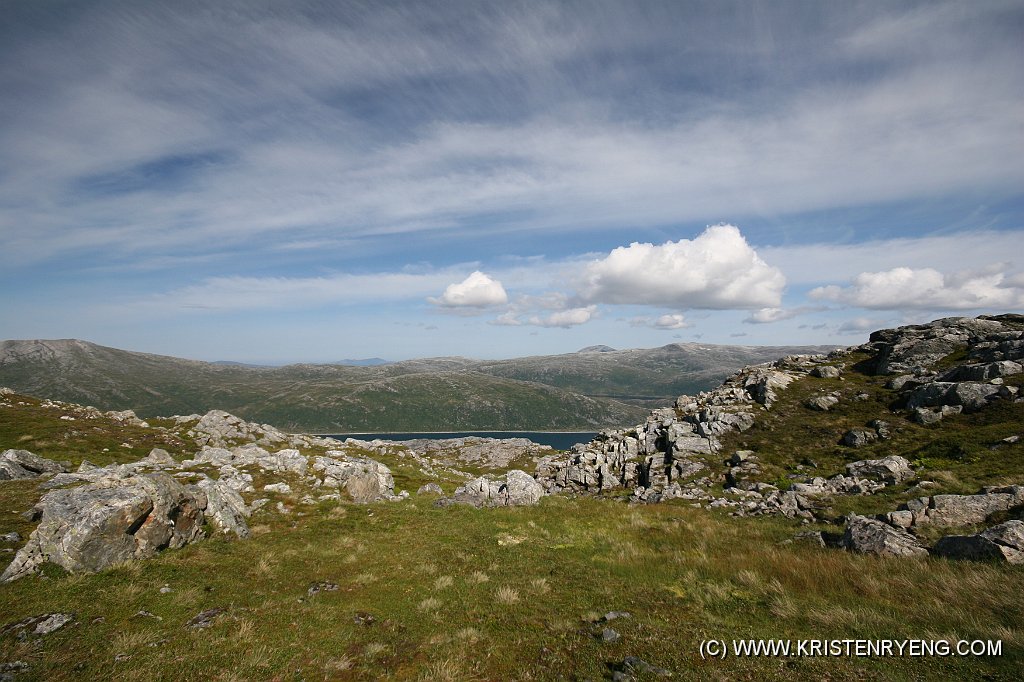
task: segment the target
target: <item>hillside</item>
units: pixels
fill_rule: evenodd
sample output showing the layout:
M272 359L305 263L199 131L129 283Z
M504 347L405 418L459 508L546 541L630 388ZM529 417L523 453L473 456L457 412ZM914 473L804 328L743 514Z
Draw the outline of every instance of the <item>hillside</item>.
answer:
M485 455L486 446L345 442L293 435L224 414L149 420L0 391L0 471L18 480L0 480L0 536L11 558L0 593L7 612L0 626L0 671L14 679L284 679L397 680L716 679L1019 679L1024 653L1024 484L1024 316L948 320L874 333L869 343L820 357L790 357L738 371L712 390L690 396L563 454L508 442L496 445L509 472ZM981 642L988 655L817 654L735 655L733 642L750 640L912 642L938 648ZM707 639L723 640L730 654L705 657Z
M261 367L196 361L120 350L76 340L0 342L0 383L24 393L93 405L103 409L132 409L142 416L199 413L222 408L249 419L269 422L290 430L312 432L476 430L489 429L530 430L599 429L640 420L647 411L640 406L666 405L680 393L707 389L744 364L765 361L789 352L815 352L820 348L772 348L675 344L656 349L577 353L496 361L478 361L462 358L431 358L371 366L298 364L282 367Z

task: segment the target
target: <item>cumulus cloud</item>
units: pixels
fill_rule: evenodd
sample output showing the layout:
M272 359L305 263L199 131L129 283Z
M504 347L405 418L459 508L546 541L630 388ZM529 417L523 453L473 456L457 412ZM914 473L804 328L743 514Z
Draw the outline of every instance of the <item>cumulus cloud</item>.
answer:
M482 308L508 303L507 293L500 282L479 271L475 271L461 282L450 284L439 298L429 298L430 303L444 307L457 308Z
M709 227L693 240L670 241L660 245L633 242L630 246L616 248L605 257L587 264L579 283L578 294L584 301L617 304L663 305L677 308L740 309L779 306L786 279L780 270L770 266L761 259L735 226L723 224Z
M592 319L596 312L596 306L592 305L589 306L569 309L555 312L543 317L539 316L531 316L528 320L528 324L536 326L567 328L584 324Z
M1024 283L1020 274L1006 274L1006 265L997 264L983 269L946 274L932 268L915 269L903 267L877 272L864 272L856 276L849 286L829 285L813 289L809 294L812 298L833 301L863 308L881 310L972 310L976 309L1015 310L1024 308Z

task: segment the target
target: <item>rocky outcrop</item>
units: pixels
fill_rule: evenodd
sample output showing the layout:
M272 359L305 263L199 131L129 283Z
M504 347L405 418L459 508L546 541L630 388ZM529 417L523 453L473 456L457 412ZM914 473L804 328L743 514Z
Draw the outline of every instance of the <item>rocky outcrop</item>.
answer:
M756 411L770 408L784 388L816 364L812 356L791 356L773 363L745 368L728 379L719 388L693 396L679 396L673 408L654 410L645 422L631 429L602 431L591 443L577 445L566 455L551 456L541 459L537 467L537 478L548 492L568 491L595 494L624 488L632 491L637 501L660 501L664 499L687 498L687 480L704 470L706 465L699 459L719 453L720 447L719 436L725 433L746 431L753 425Z
M932 550L934 555L953 559L988 560L1016 564L1024 564L1024 521L1012 520L987 529L977 535L959 536L945 536L936 543Z
M226 535L234 535L243 539L249 537L250 531L246 520L251 513L240 494L233 487L222 481L209 479L204 479L195 485L199 492L198 498L202 506L206 520L214 528Z
M163 549L181 547L202 537L203 503L195 494L166 474L155 473L122 479L111 477L78 487L47 492L32 511L39 520L39 525L0 578L5 582L27 575L47 561L56 564L71 572L96 572L119 562L150 557Z
M368 503L380 500L390 500L403 499L394 493L394 481L389 468L375 460L349 457L342 451L328 451L326 456L317 456L312 468L321 477L316 481L317 485L345 490L353 501L360 503Z
M877 351L871 367L876 374L909 373L926 368L968 345L991 341L997 338L1001 341L1006 340L1001 335L1008 331L998 319L978 318L946 318L920 325L913 325L877 331L870 335L869 344ZM1020 335L1014 335L1011 340L1020 340ZM1024 344L1016 349L1024 352Z
M843 546L852 551L882 556L903 557L928 557L928 550L923 547L913 535L879 520L852 514L847 520L846 528L842 541Z
M425 457L442 459L451 462L456 462L497 469L505 469L514 461L526 458L543 456L552 452L551 446L540 445L526 438L509 438L501 439L477 437L463 437L448 439L420 439L390 443L396 446L405 447Z
M37 478L49 474L55 474L68 471L68 466L36 455L26 450L16 449L9 449L0 454L0 480L13 480Z
M198 445L224 448L246 442L265 447L289 446L293 448L321 445L330 445L337 441L297 434L287 434L270 425L248 422L223 410L212 410L201 416L197 415L179 416L174 418L179 425L190 425L187 435Z
M451 504L465 504L478 507L513 506L527 506L537 504L545 494L544 488L532 476L520 470L512 470L507 472L503 480L491 480L485 477L479 477L456 489L452 497L437 501L440 506Z
M891 485L900 484L915 477L916 475L910 463L906 458L899 456L891 456L880 459L874 460L863 460L846 465L847 474L852 477L884 482Z
M881 516L885 521L898 527L907 528L924 525L947 527L969 526L983 523L995 512L1005 512L1024 505L1024 486L987 487L976 495L938 495L911 500L903 504L895 511Z

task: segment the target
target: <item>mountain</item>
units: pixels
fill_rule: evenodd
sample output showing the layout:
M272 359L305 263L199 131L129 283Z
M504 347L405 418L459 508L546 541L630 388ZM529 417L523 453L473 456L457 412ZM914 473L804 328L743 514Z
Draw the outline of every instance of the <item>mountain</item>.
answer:
M0 384L28 394L94 405L103 409L133 409L143 416L201 413L213 408L231 411L247 419L265 421L290 430L313 432L506 429L511 430L591 430L635 422L646 414L645 406L668 404L677 394L708 389L739 367L792 353L821 351L820 347L759 347L674 344L655 349L595 352L486 361L455 357L428 358L371 366L308 364L268 367L205 362L127 351L71 339L0 341Z

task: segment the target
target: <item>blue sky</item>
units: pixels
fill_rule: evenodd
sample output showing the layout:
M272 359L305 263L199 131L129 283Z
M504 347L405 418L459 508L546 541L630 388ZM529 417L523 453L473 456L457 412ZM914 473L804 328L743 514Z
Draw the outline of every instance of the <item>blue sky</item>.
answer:
M572 351L590 344L645 348L678 341L754 344L861 343L870 329L955 315L1024 310L1024 2L345 2L22 2L5 2L0 48L0 338L80 338L124 348L196 358L272 362L458 355L487 358Z

